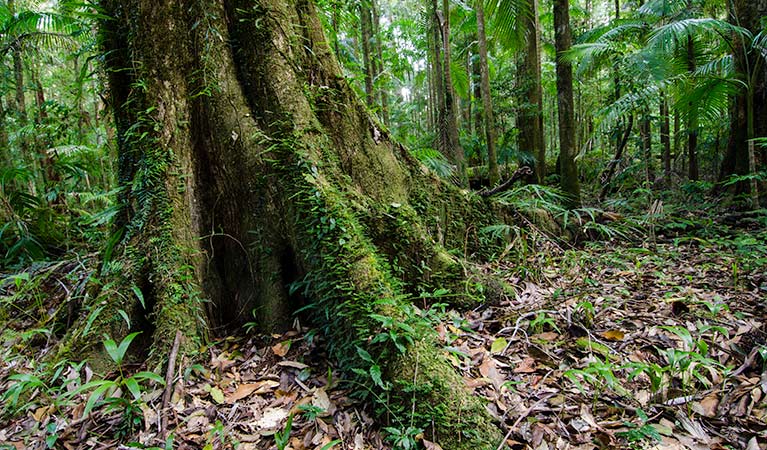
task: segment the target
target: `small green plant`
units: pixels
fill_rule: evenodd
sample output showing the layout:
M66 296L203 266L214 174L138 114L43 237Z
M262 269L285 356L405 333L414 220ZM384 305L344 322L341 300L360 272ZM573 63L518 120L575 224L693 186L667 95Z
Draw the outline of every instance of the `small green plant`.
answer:
M556 330L558 332L560 331L556 325L554 319L544 312L539 312L534 319L530 322L529 326L532 334L537 334L542 332L548 329Z
M90 391L83 414L85 417L97 407L105 406L107 411L117 410L122 412L123 416L118 428L118 435L125 436L131 434L141 423L143 419L143 413L140 407L142 402L142 395L144 391L143 383L151 381L164 386L164 379L153 372L143 371L129 377L124 374L123 363L128 349L133 340L141 333L137 332L128 335L118 344L112 339L106 336L103 344L109 356L118 367L118 377L114 380L95 380L81 386L70 394L69 397ZM123 397L125 392L129 393L130 397Z
M594 306L589 300L585 300L578 303L575 308L574 314L576 318L580 319L583 325L587 327L591 327L596 312Z
M290 414L287 419L286 423L283 430L275 432L274 437L275 443L278 450L283 450L288 447L292 426L293 418L293 414Z
M392 427L385 427L384 429L388 434L385 439L388 442L392 444L393 448L405 450L414 449L418 447L418 437L423 433L422 429L411 426L403 429Z
M585 388L582 381L588 383L595 389L594 394L595 401L604 390L608 388L617 393L624 396L629 395L629 393L622 385L614 373L621 368L606 360L603 361L597 358L582 369L572 369L565 371L564 376L571 380L582 393L585 393Z
M637 409L636 413L639 420L639 424L631 422L625 422L624 425L630 429L627 431L617 432L616 435L625 439L632 445L632 449L637 443L647 440L653 440L658 442L662 441L660 433L650 424L648 424L648 416L643 410Z

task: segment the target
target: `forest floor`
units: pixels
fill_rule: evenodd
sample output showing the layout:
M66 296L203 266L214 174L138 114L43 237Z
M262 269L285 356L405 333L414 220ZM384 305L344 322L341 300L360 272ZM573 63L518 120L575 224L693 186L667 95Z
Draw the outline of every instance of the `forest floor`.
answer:
M499 262L485 267L515 287L500 304L459 314L448 310L436 326L447 355L477 395L487 398L489 411L497 417L512 449L602 449L625 448L684 449L767 449L767 415L767 233L762 225L737 229L720 224L679 221L657 232L656 243L592 242L575 249L550 241L525 257L526 263ZM20 313L18 319L2 324L3 349L0 354L0 387L5 407L0 422L0 448L21 449L65 448L285 449L300 450L392 448L390 441L409 427L408 417L392 418L390 430L377 425L368 409L350 396L357 387L351 386L329 365L320 336L300 327L283 335L223 339L208 348L209 363L189 366L168 396L166 414L161 414L165 388L141 375L128 376L146 368L126 364L123 375L106 376L122 388L103 403L92 393L107 385L82 364L66 363L51 369L39 358L53 345L51 333ZM84 263L75 261L37 267L30 277L14 278L4 286L6 301L34 274L55 271L61 276L51 277L69 293L84 281ZM428 430L410 433L427 449L438 449ZM37 309L43 312L53 307L54 297L38 299ZM134 393L142 401L130 401Z

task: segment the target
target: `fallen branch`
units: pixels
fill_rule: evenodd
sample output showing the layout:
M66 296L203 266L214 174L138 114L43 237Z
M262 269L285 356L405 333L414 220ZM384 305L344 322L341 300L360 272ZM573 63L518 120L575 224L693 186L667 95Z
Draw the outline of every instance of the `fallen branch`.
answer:
M175 366L177 355L179 351L180 342L182 337L182 333L179 329L176 334L169 359L165 380L165 389L163 396L161 412L162 416L160 427L160 433L163 437L163 439L167 438L166 432L167 428L167 409L168 409L174 385L175 371Z
M513 183L526 176L529 176L533 174L532 169L528 166L522 166L515 171L509 179L500 185L494 188L489 190L484 190L477 193L483 197L489 197L498 193L508 190L513 184Z

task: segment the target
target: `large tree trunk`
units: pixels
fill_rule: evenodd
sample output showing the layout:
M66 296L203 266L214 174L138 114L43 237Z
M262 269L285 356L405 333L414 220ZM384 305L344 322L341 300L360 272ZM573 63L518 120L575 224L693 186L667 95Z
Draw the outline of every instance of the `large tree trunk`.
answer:
M526 29L526 49L519 72L522 90L521 100L524 105L519 108L521 113L517 122L520 130L519 141L521 150L531 152L536 159L535 172L538 183L542 183L546 175L546 153L543 123L543 100L541 76L540 47L540 30L538 14L538 0L530 0L530 16L521 18Z
M765 68L764 56L753 52L748 56L748 43L735 39L733 55L735 70L739 78L747 82L752 89L745 89L738 95L733 97L730 115L730 131L727 147L719 175L720 183L732 175L746 175L752 171L749 152L749 101L753 106L751 113L754 137L767 136L767 86L767 78L764 70L753 70L759 67ZM734 24L748 29L756 35L760 28L759 18L767 14L767 2L740 0L733 0L729 12L729 19ZM735 194L742 194L751 191L752 187L747 181L735 183Z
M438 0L432 0L431 5L433 24L434 54L433 54L435 66L434 75L437 82L437 147L456 167L460 183L466 186L466 173L463 149L459 139L455 95L452 83L451 69L450 34L450 17L449 4L447 0L443 0L441 10L439 9Z
M480 65L481 91L484 115L483 120L485 131L488 156L488 165L489 179L491 187L496 185L500 180L496 148L496 133L490 86L487 42L486 38L483 0L476 0L477 29Z
M569 0L554 0L554 7L555 45L557 54L556 67L556 76L559 121L560 163L560 184L562 189L568 197L570 206L577 207L581 204L577 164L575 160L576 149L575 140L573 87L572 68L571 63L562 60L561 55L571 49L571 33L569 20Z
M285 326L298 308L305 308L329 340L331 353L341 368L369 373L371 364L360 348L371 354L392 389L384 395L391 411L412 415L417 425L434 432L444 448L496 448L502 437L478 399L469 394L460 377L443 357L432 329L408 303L409 296L437 286L465 286L463 266L444 248L465 248L470 253L482 249L473 230L494 220L493 206L432 176L377 126L345 81L325 39L312 4L304 0L223 0L183 5L167 0L102 0L104 11L115 18L102 23L120 150L120 181L125 190L119 224L123 231L121 249L107 266L122 271L95 299L109 303L92 327L121 336L128 332L116 311L134 311L160 362L178 329L185 333L186 351L194 351L212 327L234 329L256 316L263 332ZM142 291L143 303L111 291L129 292L132 285ZM86 343L78 326L71 336ZM359 380L376 390L373 377Z

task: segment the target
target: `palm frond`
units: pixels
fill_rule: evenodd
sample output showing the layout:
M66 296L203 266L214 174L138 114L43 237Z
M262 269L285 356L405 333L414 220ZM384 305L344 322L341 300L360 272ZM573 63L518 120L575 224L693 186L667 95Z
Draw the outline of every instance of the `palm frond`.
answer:
M749 43L752 39L753 35L745 28L734 25L722 20L707 18L691 18L671 22L665 25L660 26L651 32L648 42L651 47L657 48L667 53L672 53L679 46L684 44L689 37L698 40L704 40L706 36L726 42L730 42L730 37L734 34L739 36Z
M734 57L730 54L726 54L699 66L692 72L692 77L704 77L727 78L731 77L734 73Z
M745 86L742 81L727 77L708 77L706 78L696 78L687 89L683 89L676 95L674 106L683 120L687 120L691 115L695 115L702 123L715 124L728 115L731 97L741 92Z
M523 25L528 18L532 17L532 8L530 0L488 0L485 4L486 14L488 21L488 35L507 49L517 49L521 47L525 41L525 28Z
M642 6L641 5L637 11L638 15L657 17L662 18L676 15L688 8L688 0L650 0Z

